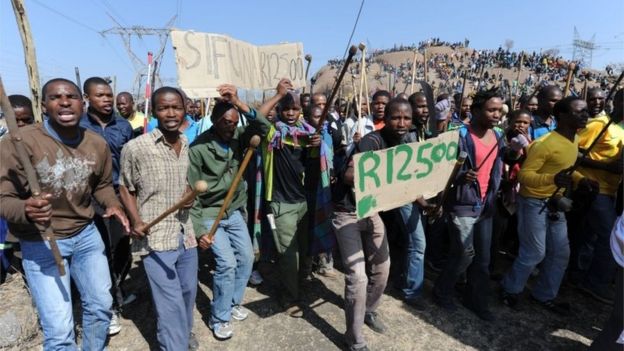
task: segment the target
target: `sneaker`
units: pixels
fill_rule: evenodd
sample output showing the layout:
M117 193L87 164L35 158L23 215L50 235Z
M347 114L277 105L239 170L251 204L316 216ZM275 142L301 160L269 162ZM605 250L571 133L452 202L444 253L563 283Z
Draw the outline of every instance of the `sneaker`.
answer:
M243 307L239 305L236 305L232 307L232 309L231 314L232 318L238 321L242 321L246 319L249 315L249 311Z
M379 318L377 312L367 312L369 313L365 313L365 317L364 322L369 328L376 332L381 334L385 333L386 329L386 327L383 323Z
M222 323L216 323L209 326L211 330L212 330L215 337L220 340L225 340L231 338L233 335L233 329L229 322L226 322Z
M532 300L538 304L542 307L552 312L561 316L569 316L571 312L571 307L569 303L565 302L557 302L554 300L540 301L535 298L531 296Z
M360 347L351 346L347 349L350 351L369 351L369 348L365 345Z
M404 303L409 306L418 311L424 311L425 309L425 303L423 298L419 296L418 297L412 298L408 298L404 300Z
M609 291L599 292L587 286L587 284L582 283L578 284L578 288L585 293L592 297L596 300L605 304L613 306L615 297L613 292Z
M256 286L262 284L263 280L263 279L259 271L255 270L253 270L251 275L249 279L249 283L252 285Z
M114 312L111 319L108 329L108 335L112 336L117 334L121 331L122 327L120 322L119 319L119 314L115 312Z
M517 294L507 293L506 291L502 290L501 295L501 300L503 304L509 307L514 310L518 310L517 303L518 305L519 295Z
M194 351L199 350L199 344L195 334L192 332L191 331L189 338L189 351Z

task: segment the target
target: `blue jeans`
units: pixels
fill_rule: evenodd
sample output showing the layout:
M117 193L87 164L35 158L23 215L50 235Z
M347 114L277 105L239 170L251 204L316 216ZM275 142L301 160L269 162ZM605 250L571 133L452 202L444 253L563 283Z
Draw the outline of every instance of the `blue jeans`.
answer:
M183 235L180 234L180 245L177 250L161 251L152 251L143 258L144 267L147 275L157 316L157 337L161 350L188 350L189 337L193 327L193 312L197 289L198 259L197 248L186 249L183 244Z
M617 267L616 263L612 255L610 245L610 237L612 229L616 219L615 204L615 197L599 194L593 201L586 216L585 242L591 241L590 236L596 238L593 244L593 256L590 252L588 257L592 257L590 265L585 277L585 283L587 287L600 293L604 293L608 291L615 274ZM584 250L588 245L583 245L580 249L581 255L585 254Z
M37 308L44 337L44 350L78 350L75 340L70 281L70 276L74 281L81 297L83 313L82 320L82 350L100 350L104 349L111 317L112 297L110 293L111 284L104 243L94 224L90 223L74 236L57 241L60 252L64 259L67 274L60 276L48 243L44 241L20 241L23 258L23 266L34 302Z
M240 211L236 210L228 218L224 218L220 221L211 247L216 261L216 269L213 279L213 299L211 307L211 316L210 321L211 325L218 323L229 322L231 318L231 310L233 306L241 304L243 299L246 286L252 271L252 267L254 259L252 243L246 224ZM211 228L214 219L204 221L205 228Z
M489 284L489 270L492 229L492 218L479 218L450 216L449 221L450 252L447 264L436 281L433 292L436 297L444 301L450 302L454 293L454 288L461 274L467 270L467 285L464 292L464 302L478 311L484 311L488 309L488 299L490 291Z
M521 293L531 273L538 264L543 261L538 279L532 290L533 297L542 302L552 300L556 297L568 263L570 252L565 216L563 212L557 212L557 218L548 218L548 209L539 214L545 200L518 196L517 201L519 252L511 268L504 277L502 285L507 293L517 294Z
M418 206L412 204L408 204L398 208L403 222L403 231L407 238L406 258L404 274L405 278L405 285L402 290L405 299L413 299L421 295L424 281L424 258L426 246L425 235L422 222L423 217Z

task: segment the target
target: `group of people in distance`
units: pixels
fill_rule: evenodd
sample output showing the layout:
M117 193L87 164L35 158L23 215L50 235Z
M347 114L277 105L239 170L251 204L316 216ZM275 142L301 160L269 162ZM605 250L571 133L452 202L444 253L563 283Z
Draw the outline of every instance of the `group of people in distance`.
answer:
M624 263L624 225L621 215L622 167L624 96L622 88L615 93L609 115L605 90L590 88L586 99L565 95L557 85L544 86L536 96L521 97L519 106L511 106L496 87L456 96L441 95L434 101L423 92L395 96L382 89L372 95L369 114L367 103L355 101L348 117L322 93L298 94L288 79L279 80L275 96L253 108L237 97L237 87L226 83L217 88L220 97L204 118L199 117L198 106L179 88L163 86L152 93L148 116L136 111L133 96L125 91L115 96L108 82L95 76L86 80L82 90L70 80L56 78L46 82L41 90L43 122L36 124L29 99L18 95L10 98L22 138L18 141L26 150L44 193L33 195L26 168L18 156L16 141L9 137L0 139L0 215L21 252L23 270L40 318L45 349L77 349L72 312L72 281L82 300L82 350L103 350L108 336L120 332L119 315L133 297L121 288L135 256L141 259L150 289L156 317L158 343L163 350L198 350L199 344L192 327L199 274L210 274L198 266L199 249L209 251L215 259L209 326L217 340L230 339L235 331L232 319L243 322L251 312L244 307L246 286L263 282L257 264L269 263L279 278L274 297L286 315L303 318L308 308L302 298L302 284L308 284L312 273L335 278L334 257L340 261L344 277L345 341L349 350L368 350L362 326L383 334L387 329L378 307L387 288L398 289L406 307L421 312L429 302L424 297L425 261L429 263L434 281L431 301L447 311L456 310L456 289L461 285L461 304L487 323L496 319L491 308L493 278L499 282L498 296L504 304L516 310L526 302L522 294L529 279L537 273L529 298L553 314L568 315L571 303L559 300L558 293L564 279L599 301L614 305L613 312L591 350L616 350L622 337L622 267ZM353 156L358 153L381 150L402 144L420 142L446 132L458 133L458 152L467 155L443 203L417 196L408 204L361 219L356 215ZM61 276L51 252L50 242L41 238L47 227L51 227L67 273ZM156 224L151 221L186 197L202 180L208 186ZM505 267L497 258L499 250L508 252L514 263ZM245 159L250 160L242 182L235 182ZM430 123L430 105L435 107L436 122Z

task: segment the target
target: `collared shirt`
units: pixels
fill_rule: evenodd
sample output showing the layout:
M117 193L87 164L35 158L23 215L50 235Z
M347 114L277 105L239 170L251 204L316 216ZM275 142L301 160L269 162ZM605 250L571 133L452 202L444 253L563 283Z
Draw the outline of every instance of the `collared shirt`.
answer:
M116 187L119 183L119 175L121 151L123 147L133 136L132 127L128 121L116 114L115 113L106 126L102 127L101 124L87 113L86 113L81 117L80 126L88 129L102 136L106 141L111 151L113 170L113 183Z
M537 115L533 115L531 123L529 127L529 135L531 136L531 140L535 140L544 135L556 129L557 125L555 118L551 116L550 120L550 124L547 124L541 117Z
M186 190L187 182L187 172L189 163L188 150L188 141L184 135L180 135L182 145L179 157L171 146L167 143L160 130L156 128L152 132L140 136L130 141L123 149L121 160L121 169L120 184L124 186L131 192L136 193L138 210L142 221L147 223L178 202L183 196ZM197 246L193 228L188 209L182 209L166 217L150 229L149 235L140 240L134 240L132 247L133 252L176 250L179 246L180 235L184 236L184 248L191 248Z
M199 129L199 123L195 122L189 114L185 115L185 119L188 123L187 128L183 132L187 139L189 144L192 144L196 137L201 133ZM156 118L152 118L149 122L147 126L147 131L148 133L152 131L157 128L158 124L158 120Z

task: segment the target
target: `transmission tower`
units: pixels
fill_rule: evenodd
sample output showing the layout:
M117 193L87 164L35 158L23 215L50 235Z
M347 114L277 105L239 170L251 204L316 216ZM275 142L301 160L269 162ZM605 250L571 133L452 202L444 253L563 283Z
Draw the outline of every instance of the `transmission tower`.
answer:
M586 67L591 67L592 63L593 52L597 47L595 43L595 33L590 40L582 40L578 31L576 27L574 27L573 51L573 60L582 63Z
M158 36L160 43L160 47L153 57L156 68L153 73L153 82L158 85L162 86L162 81L159 75L159 71L161 66L161 59L163 55L169 35L171 26L177 17L175 15L166 23L165 28L148 28L141 26L137 26L125 27L119 24L113 17L109 15L110 19L117 24L117 26L100 32L102 36L112 34L121 36L128 54L133 64L135 72L133 91L138 100L140 93L140 88L143 77L147 77L147 71L148 67L147 62L136 54L132 47L132 37L135 36L141 39L145 36ZM153 83L152 89L156 88Z

